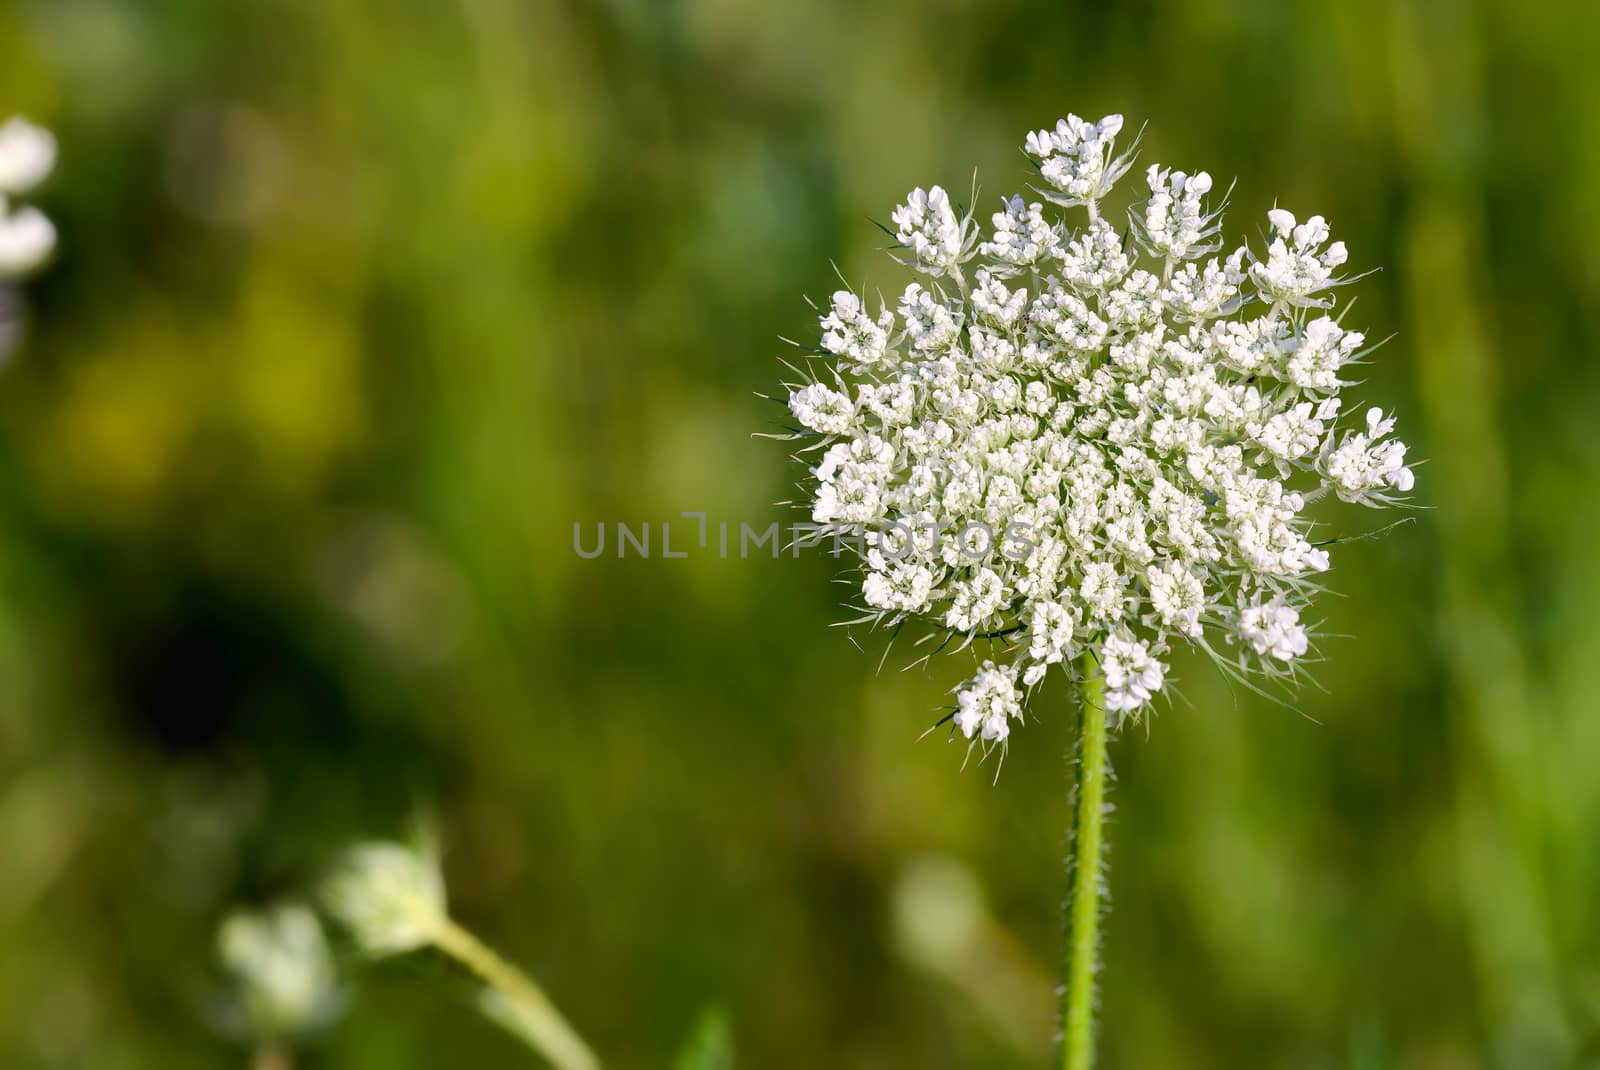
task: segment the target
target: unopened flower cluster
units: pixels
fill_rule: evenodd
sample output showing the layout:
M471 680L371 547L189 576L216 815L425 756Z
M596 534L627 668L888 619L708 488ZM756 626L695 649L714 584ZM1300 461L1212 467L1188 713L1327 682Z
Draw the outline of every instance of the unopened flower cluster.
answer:
M56 247L56 232L52 223L40 210L30 205L16 206L13 199L30 193L49 176L55 165L57 148L53 135L19 117L14 117L0 124L0 280L23 276L43 264Z
M1102 678L1106 708L1119 719L1139 717L1167 683L1169 652L1184 642L1206 649L1230 672L1291 676L1309 651L1307 609L1330 557L1304 513L1310 501L1331 494L1348 503L1389 506L1413 488L1405 450L1383 409L1354 410L1342 395L1369 346L1332 311L1347 253L1322 217L1267 212L1266 247L1223 250L1220 201L1209 175L1151 164L1125 221L1111 219L1102 201L1132 165L1132 151L1117 151L1120 115L1089 122L1073 117L1027 136L1025 151L1039 171L1038 200L1006 198L984 226L939 187L915 190L891 216L897 259L921 275L891 305L847 289L833 294L806 381L793 385L788 404L812 452L813 521L855 529L863 539L861 598L869 618L890 625L915 617L998 648L958 691L953 723L968 739L1003 743L1024 707L1025 691L1087 651ZM977 555L963 531L983 531L993 552Z

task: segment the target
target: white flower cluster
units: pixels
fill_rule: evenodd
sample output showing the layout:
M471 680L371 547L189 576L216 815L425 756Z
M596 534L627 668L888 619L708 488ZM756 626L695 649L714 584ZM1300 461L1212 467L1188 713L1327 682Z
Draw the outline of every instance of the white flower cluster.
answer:
M1302 614L1329 564L1326 542L1313 542L1305 508L1330 491L1345 502L1386 506L1413 488L1402 442L1389 437L1394 421L1372 408L1362 431L1343 426L1350 369L1367 351L1364 337L1325 313L1347 254L1319 215L1304 222L1274 208L1264 256L1244 246L1224 255L1210 175L1151 166L1126 229L1108 223L1099 204L1132 161L1116 151L1120 115L1092 123L1073 117L1026 137L1046 202L1087 209L1079 223L1018 195L1004 200L985 236L939 187L915 190L893 214L900 261L926 276L877 314L853 291L834 293L808 380L791 386L789 406L816 455L812 520L854 530L864 550L861 592L869 619L891 625L916 617L971 640L995 641L998 650L959 691L952 721L966 738L1002 743L1024 708L1023 690L1087 652L1103 680L1106 708L1122 719L1140 716L1167 680L1165 656L1179 641L1206 649L1231 673L1291 674L1310 646ZM1214 636L1239 644L1226 658L1211 644Z
M53 134L19 117L13 117L0 126L0 279L21 277L40 266L55 249L56 231L49 219L34 206L13 207L9 199L32 192L50 174L56 161L57 147Z
M348 929L365 952L378 956L404 953L432 944L448 921L445 886L436 855L430 845L414 846L389 842L369 842L348 849L322 887L322 902L329 913Z
M217 953L234 986L227 1025L260 1040L283 1038L322 1027L336 1017L343 1005L330 950L314 912L301 904L286 904L257 913L237 912L226 919L217 935Z
M1025 141L1025 152L1037 161L1041 176L1053 189L1044 195L1053 202L1065 206L1091 204L1106 195L1131 164L1131 154L1114 158L1114 142L1123 125L1122 115L1110 115L1093 124L1070 114L1058 122L1055 129L1029 132Z

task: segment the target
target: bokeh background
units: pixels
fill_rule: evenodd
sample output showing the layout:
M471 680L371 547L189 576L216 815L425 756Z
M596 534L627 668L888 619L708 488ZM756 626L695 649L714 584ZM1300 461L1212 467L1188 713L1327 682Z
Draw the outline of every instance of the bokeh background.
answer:
M912 185L982 183L984 204L1022 183L1021 135L1070 111L1150 122L1143 157L1238 178L1229 235L1254 237L1270 204L1326 214L1369 276L1346 292L1381 349L1365 396L1395 409L1419 457L1420 523L1337 552L1322 692L1304 696L1304 718L1228 689L1199 661L1178 660L1184 703L1116 744L1111 913L1102 977L1104 1066L1453 1070L1600 1067L1600 378L1600 85L1592 60L1600 10L1577 0L1045 4L612 0L0 0L0 115L21 111L59 132L63 162L39 200L63 230L58 263L26 289L32 327L0 381L0 1066L182 1069L245 1064L207 1025L214 925L228 908L299 893L348 839L400 833L420 807L437 817L458 915L529 968L616 1067L664 1066L706 1006L726 1008L745 1068L1045 1066L1058 952L1071 697L1057 684L1013 746L999 783L925 728L963 664L878 672L879 637L845 635L831 560L579 560L573 522L773 521L796 473L770 431L783 336L808 335L833 268L891 291L904 283L873 226ZM473 1013L462 980L425 956L354 971L351 1012L300 1059L311 1068L511 1067L528 1056Z

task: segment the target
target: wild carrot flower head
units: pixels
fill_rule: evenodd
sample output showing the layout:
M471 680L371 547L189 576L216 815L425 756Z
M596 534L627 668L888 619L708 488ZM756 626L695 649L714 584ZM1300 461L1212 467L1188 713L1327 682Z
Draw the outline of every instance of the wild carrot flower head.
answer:
M445 885L432 844L412 845L389 842L372 842L357 845L345 851L322 886L322 903L328 912L348 929L361 949L372 955L390 955L411 951L431 944L447 920Z
M9 199L30 192L50 174L55 164L57 148L53 134L20 118L14 117L0 125L0 279L19 277L41 265L55 248L56 230L44 213L31 206L13 207Z
M321 1027L336 1017L343 1005L329 949L314 913L301 904L287 904L259 912L238 912L226 918L217 936L218 956L234 987L228 1016L236 1030L257 1038L283 1038Z
M1327 494L1368 507L1394 504L1414 483L1392 420L1376 407L1355 418L1343 395L1370 346L1330 311L1347 254L1322 217L1269 211L1266 248L1222 250L1222 208L1210 174L1150 165L1123 225L1113 222L1101 203L1132 164L1132 151L1117 151L1120 115L1090 123L1073 116L1027 136L1025 151L1038 169L1037 199L1005 197L985 230L941 188L917 189L891 216L896 259L919 274L892 304L848 289L833 294L820 322L821 339L787 399L809 467L813 521L845 528L860 539L862 619L890 626L917 619L962 639L995 644L957 695L952 722L966 738L1003 744L1034 685L1087 650L1105 684L1106 707L1121 719L1140 718L1167 682L1169 652L1182 643L1205 649L1232 675L1293 676L1311 648L1304 615L1329 563L1328 540L1314 539L1306 505Z

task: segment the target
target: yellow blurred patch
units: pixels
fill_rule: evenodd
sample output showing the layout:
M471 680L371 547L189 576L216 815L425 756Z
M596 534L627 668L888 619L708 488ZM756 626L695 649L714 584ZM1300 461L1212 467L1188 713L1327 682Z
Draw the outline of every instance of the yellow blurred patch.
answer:
M98 354L79 354L54 419L41 430L51 445L33 454L42 480L74 512L126 514L144 512L160 491L193 433L204 392L192 343L175 325L149 313L126 322L114 347Z
M219 355L229 374L229 397L249 456L261 467L253 474L271 486L301 494L315 489L335 462L362 437L365 424L360 340L351 309L344 306L342 296L310 291L306 284L269 268L250 286L238 317L228 324Z

